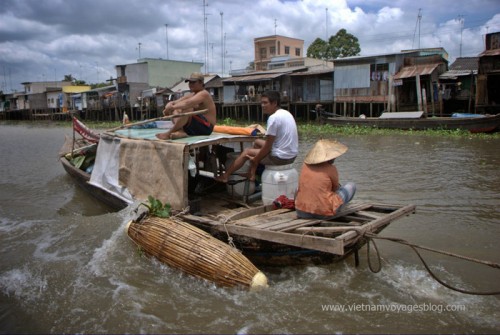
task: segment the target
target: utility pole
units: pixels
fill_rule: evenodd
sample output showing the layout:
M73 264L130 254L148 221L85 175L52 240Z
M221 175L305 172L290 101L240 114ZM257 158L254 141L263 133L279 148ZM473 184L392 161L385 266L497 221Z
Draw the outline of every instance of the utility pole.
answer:
M209 44L211 52L211 60L212 64L216 63L214 61L214 57L213 53L214 49L214 44L215 43L211 42ZM214 67L216 66L212 65L213 68L216 68ZM214 71L213 69L212 71Z
M204 26L204 36L205 56L205 72L206 74L209 72L208 63L208 28L207 19L206 8L208 5L206 2L206 0L203 0L203 6Z
M420 49L420 24L422 16L421 12L422 10L423 9L419 9L419 12L418 12L416 24L413 38L412 47L413 49L413 44L415 40L415 35L418 27L418 49Z
M96 84L100 83L99 82L99 71L98 62L96 62L96 68L97 76L97 80Z
M221 75L223 78L224 74L224 46L223 29L223 13L221 10L220 14L221 18Z
M277 26L277 20L275 17L274 21L274 25L275 41L275 53L274 57L275 56L279 55L279 49L277 37L277 30L276 32ZM274 55L270 55L271 57Z
M458 15L458 19L460 24L460 33L461 31L460 39L460 57L462 57L462 42L463 32L464 20L464 16L462 15Z
M420 47L420 38L421 19L422 18L421 9L419 9L418 20L418 48L420 49L421 45Z
M143 43L139 42L138 45L138 52L139 60L141 57L141 44Z
M329 43L328 42L328 8L325 8L325 42Z
M166 32L166 57L168 61L169 58L169 53L168 38L168 24L165 24Z

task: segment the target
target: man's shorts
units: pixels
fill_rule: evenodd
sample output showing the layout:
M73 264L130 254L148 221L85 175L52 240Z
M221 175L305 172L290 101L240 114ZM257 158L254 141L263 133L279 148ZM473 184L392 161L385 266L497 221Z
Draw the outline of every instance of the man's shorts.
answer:
M194 115L192 116L191 116L186 125L184 125L183 129L186 133L187 134L191 136L200 135L209 135L212 133L214 126L202 115Z
M265 165L285 165L292 164L295 160L296 157L289 159L283 159L276 156L271 156L273 155L269 154L267 156L263 158L260 162L260 164Z

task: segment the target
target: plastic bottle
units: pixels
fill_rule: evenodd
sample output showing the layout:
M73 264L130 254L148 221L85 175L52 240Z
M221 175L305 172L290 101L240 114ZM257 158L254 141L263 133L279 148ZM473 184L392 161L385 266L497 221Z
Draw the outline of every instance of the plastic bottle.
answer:
M125 114L124 112L123 117L122 123L124 124L126 124L130 123L129 118L126 112Z

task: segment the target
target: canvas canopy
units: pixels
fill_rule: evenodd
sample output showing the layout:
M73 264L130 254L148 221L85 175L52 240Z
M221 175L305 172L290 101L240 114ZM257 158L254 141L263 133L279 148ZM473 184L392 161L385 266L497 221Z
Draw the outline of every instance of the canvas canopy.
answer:
M206 136L193 136L171 141L164 141L156 140L155 134L166 130L152 127L152 129L123 129L110 133L101 134L96 156L96 162L91 176L90 183L129 203L136 201L147 201L149 195L165 203L169 203L173 209L182 210L188 205L188 173L190 156L197 148L218 144L240 151L245 146L250 146L256 137L216 133Z

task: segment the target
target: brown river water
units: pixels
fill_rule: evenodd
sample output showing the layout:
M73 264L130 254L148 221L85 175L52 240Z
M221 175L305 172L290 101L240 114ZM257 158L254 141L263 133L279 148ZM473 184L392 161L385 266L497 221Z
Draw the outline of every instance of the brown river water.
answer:
M360 252L360 266L356 268L352 256L343 262L329 265L274 268L263 268L270 281L270 288L263 292L219 288L212 283L189 277L156 261L141 257L125 233L124 227L134 208L114 212L100 204L74 184L58 162L57 154L70 128L36 125L29 123L14 124L0 123L0 333L224 333L231 334L278 333L500 333L500 296L464 295L444 287L431 278L414 253L407 247L383 241L377 243L382 259L382 271L372 274L367 265L366 246ZM331 136L348 145L349 151L336 161L342 182L353 181L359 186L354 199L389 203L418 205L416 214L397 220L382 232L382 236L400 237L414 243L500 264L500 138L459 138L413 134L409 135L393 135ZM500 291L500 270L428 252L422 252L431 267L444 281L463 289L478 291ZM305 154L315 141L301 140L301 156L296 164L298 170Z

